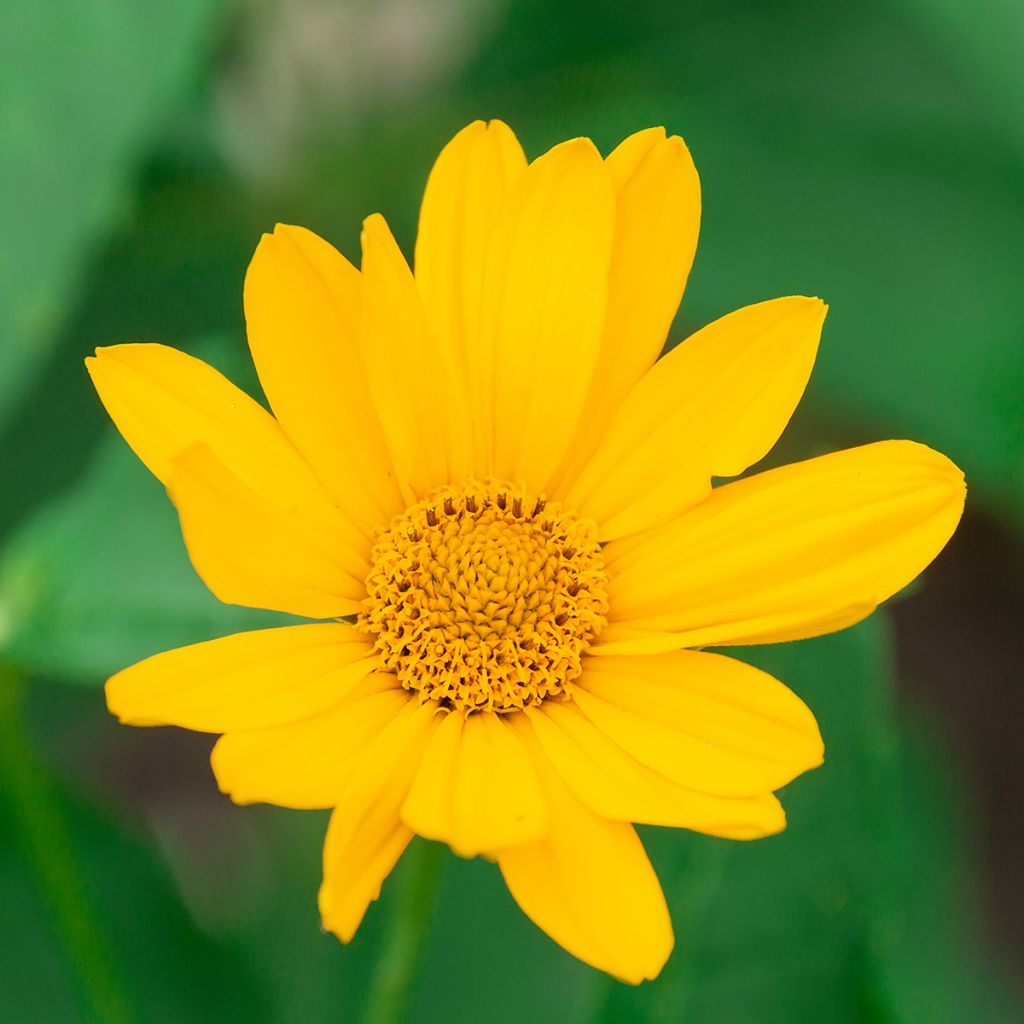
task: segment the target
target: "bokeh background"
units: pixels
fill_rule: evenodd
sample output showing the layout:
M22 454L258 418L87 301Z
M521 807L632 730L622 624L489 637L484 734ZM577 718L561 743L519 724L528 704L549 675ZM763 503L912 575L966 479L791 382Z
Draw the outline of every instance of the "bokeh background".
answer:
M311 226L355 258L361 217L382 210L409 251L420 193L433 156L459 127L478 116L507 119L533 156L562 138L588 134L606 151L628 132L655 123L685 135L703 178L705 215L697 261L670 343L738 305L789 293L821 294L832 305L810 390L774 460L887 437L912 437L945 451L968 472L968 515L946 552L917 585L864 625L826 639L740 652L790 683L819 714L829 762L785 790L791 825L783 836L745 845L648 828L644 834L671 903L679 944L661 979L635 990L615 984L567 956L517 913L491 864L447 859L410 1021L962 1024L1024 1020L1024 761L1021 756L1024 644L1024 7L1016 0L860 0L746 0L542 2L538 0L54 0L8 0L0 6L0 897L0 1019L9 1022L357 1022L403 878L400 868L350 948L319 932L315 906L324 815L233 806L217 792L206 762L210 740L174 730L125 730L106 715L101 686L108 673L150 653L274 619L217 604L194 578L163 491L113 435L81 365L93 346L129 340L164 341L204 355L248 389L254 386L244 347L240 282L259 235L279 220Z

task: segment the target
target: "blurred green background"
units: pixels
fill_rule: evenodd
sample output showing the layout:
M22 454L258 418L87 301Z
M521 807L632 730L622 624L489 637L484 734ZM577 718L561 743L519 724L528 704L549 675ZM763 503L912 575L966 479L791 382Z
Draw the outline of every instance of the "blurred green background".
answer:
M274 618L217 604L192 575L167 498L110 430L81 363L96 344L159 339L202 354L250 389L241 307L241 277L260 233L278 220L309 225L355 257L361 217L380 209L411 249L417 204L432 158L457 128L477 117L503 117L533 154L570 135L590 135L604 150L635 129L657 123L686 136L704 181L703 239L672 341L737 306L787 293L820 294L832 304L817 370L778 459L885 437L910 437L940 448L965 468L971 490L964 526L914 591L863 626L818 641L739 652L789 682L819 715L829 762L783 793L791 824L784 836L744 845L651 828L644 833L670 901L679 942L661 979L638 989L620 987L571 959L518 914L491 864L447 860L410 1021L962 1024L1024 1020L1019 988L1024 951L1024 782L1021 749L1024 582L1024 9L1019 0L935 0L650 2L503 0L178 0L5 0L0 10L0 878L6 926L0 939L0 1020L14 1024L65 1022L357 1022L402 878L392 879L350 948L319 932L315 906L324 815L232 806L218 794L206 763L209 739L172 730L124 730L104 712L104 675L155 651Z

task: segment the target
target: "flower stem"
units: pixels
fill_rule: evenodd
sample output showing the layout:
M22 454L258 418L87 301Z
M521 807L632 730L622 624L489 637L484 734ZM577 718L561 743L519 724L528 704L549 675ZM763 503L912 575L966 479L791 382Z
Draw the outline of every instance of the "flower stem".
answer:
M24 681L8 668L0 665L0 776L4 781L2 791L15 827L15 834L34 873L36 885L51 914L90 1018L100 1024L128 1024L137 1018L118 980L105 936L94 915L71 843L69 825L60 797L33 750L24 716Z
M436 902L438 887L447 852L445 845L416 839L408 851L399 881L400 887L370 985L365 1024L403 1024L407 1019L414 984L416 980L429 929L430 918Z

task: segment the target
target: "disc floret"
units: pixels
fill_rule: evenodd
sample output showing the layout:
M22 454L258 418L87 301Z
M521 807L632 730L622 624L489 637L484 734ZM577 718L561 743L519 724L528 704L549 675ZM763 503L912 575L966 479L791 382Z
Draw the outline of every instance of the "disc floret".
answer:
M453 709L511 712L564 694L582 670L581 657L605 624L607 577L594 523L509 483L489 481L462 487L441 487L396 517L375 544L359 628L372 635L384 669L393 672L404 687Z

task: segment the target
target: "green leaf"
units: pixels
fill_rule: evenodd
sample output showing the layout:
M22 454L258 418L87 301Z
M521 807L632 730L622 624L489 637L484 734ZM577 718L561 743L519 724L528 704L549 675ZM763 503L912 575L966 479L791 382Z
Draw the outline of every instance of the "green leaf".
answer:
M171 5L151 0L66 0L58 5L24 0L8 0L0 6L0 135L3 139L3 188L0 192L0 223L4 226L0 257L0 426L51 346L61 318L81 283L81 260L124 205L137 160L200 65L220 6L219 0L185 0Z
M743 844L664 830L646 830L648 844L666 889L677 930L677 948L659 980L636 989L610 984L598 1020L661 1024L694 1020L703 1024L755 1020L760 1024L811 1020L825 1024L857 1024L867 1021L907 1024L949 1024L971 1018L971 1006L990 1024L1017 1019L994 977L985 974L955 893L967 889L963 868L954 860L956 821L920 810L935 803L934 754L923 762L907 757L890 706L889 652L881 615L859 627L815 641L744 650L739 654L787 682L816 712L826 743L826 765L791 784L782 794L790 824L781 836Z
M173 881L152 846L126 834L105 815L51 778L39 759L21 721L17 683L5 673L0 678L0 769L5 783L0 790L0 882L8 924L0 941L0 1019L21 1024L88 1024L130 1024L135 1021L169 1024L181 1022L268 1021L262 981L237 952L201 933L180 902Z

